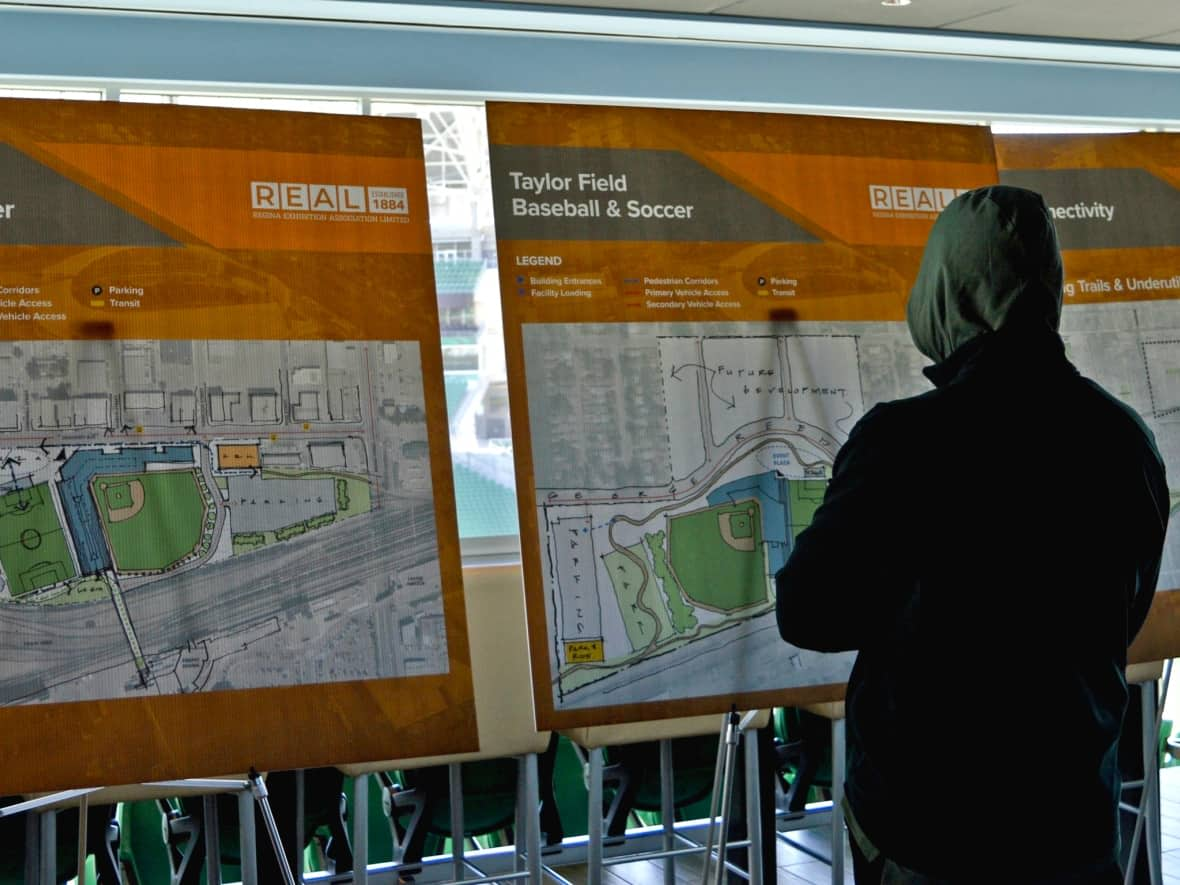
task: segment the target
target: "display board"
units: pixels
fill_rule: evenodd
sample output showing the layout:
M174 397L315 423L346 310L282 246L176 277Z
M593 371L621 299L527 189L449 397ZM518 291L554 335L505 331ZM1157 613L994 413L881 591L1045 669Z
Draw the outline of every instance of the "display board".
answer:
M541 727L568 727L824 699L843 689L852 657L792 649L778 638L772 580L823 497L835 453L854 423L872 404L928 388L904 323L904 306L932 220L959 191L997 180L990 134L985 128L759 114L494 103L487 110L536 705Z
M463 607L420 125L412 120L94 103L6 101L0 103L0 667L0 794L469 750L477 741Z
M996 151L1002 181L1042 192L1054 218L1063 255L1065 275L1062 335L1077 367L1137 411L1153 432L1167 468L1173 511L1180 500L1180 333L1180 135L1165 133L1137 133L1111 135L997 136ZM1180 614L1180 594L1160 593L1131 657L1136 660L1157 660L1180 655L1180 632L1173 627ZM1180 536L1174 518L1170 523L1159 584L1161 590L1180 589Z

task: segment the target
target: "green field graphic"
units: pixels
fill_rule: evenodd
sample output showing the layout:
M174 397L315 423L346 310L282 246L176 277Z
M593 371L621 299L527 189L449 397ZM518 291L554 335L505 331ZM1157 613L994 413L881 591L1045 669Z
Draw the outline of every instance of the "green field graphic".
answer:
M75 571L63 531L47 484L43 483L24 489L18 489L0 496L0 563L8 582L12 596L17 597L74 577Z
M755 499L717 506L673 517L668 522L671 567L685 594L693 603L716 611L731 612L766 601L768 597L768 583L762 543L762 520L760 506Z
M673 626L677 633L685 633L696 627L698 623L691 607L684 600L681 590L669 568L665 543L666 532L661 531L644 535L644 540L650 552L655 574L668 607Z
M90 483L116 567L122 572L160 572L188 557L200 548L206 513L205 497L195 470L155 471L133 474L96 476Z
M825 479L805 479L801 480L791 480L788 484L789 499L790 527L792 540L796 537L812 523L816 511L822 502L829 482Z
M657 638L666 639L672 635L672 626L661 591L656 585L643 545L634 545L624 552L616 550L603 556L603 562L609 573L629 642L634 650L638 651L648 647Z

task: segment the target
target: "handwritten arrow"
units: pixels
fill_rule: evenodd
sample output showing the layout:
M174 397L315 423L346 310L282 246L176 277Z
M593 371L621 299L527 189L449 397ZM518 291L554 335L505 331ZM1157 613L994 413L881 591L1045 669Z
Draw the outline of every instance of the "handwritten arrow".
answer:
M727 408L732 409L736 407L736 399L733 395L728 399L717 393L713 387L713 383L718 371L701 364L688 363L678 367L674 366L671 373L671 377L678 381L682 380L677 373L686 368L697 368L709 374L709 390L712 395L727 406Z

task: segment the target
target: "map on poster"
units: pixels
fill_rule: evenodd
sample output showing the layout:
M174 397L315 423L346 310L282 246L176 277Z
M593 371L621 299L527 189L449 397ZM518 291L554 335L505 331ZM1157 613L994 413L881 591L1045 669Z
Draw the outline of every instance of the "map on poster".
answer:
M552 611L556 702L564 709L649 700L669 673L696 693L754 692L790 677L797 685L834 683L846 678L851 658L796 649L785 655L774 620L773 578L823 498L835 453L869 403L921 390L920 364L902 324L838 323L758 324L737 322L688 324L528 325L523 332L548 611ZM624 407L630 414L622 424L615 419Z
M0 682L0 702L85 700L447 672L418 342L128 340L115 342L21 341L0 343L0 388L23 393L0 404L0 637L6 663Z
M935 126L751 114L491 104L488 115L527 599L538 717L543 728L711 712L743 704L791 703L846 681L853 656L822 654L786 646L777 631L773 579L824 496L836 453L855 423L874 402L923 391L922 359L910 342L901 313L926 234L939 209L964 188L995 182L994 157L987 131Z

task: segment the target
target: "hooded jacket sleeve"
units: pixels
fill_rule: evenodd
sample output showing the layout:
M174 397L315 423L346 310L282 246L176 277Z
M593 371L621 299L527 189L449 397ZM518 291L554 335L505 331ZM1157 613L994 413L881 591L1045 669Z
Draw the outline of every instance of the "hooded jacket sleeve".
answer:
M1152 604L1160 572L1169 516L1170 496L1164 466L1152 435L1144 428L1148 441L1148 452L1143 459L1143 496L1151 503L1138 509L1144 514L1144 524L1138 527L1132 540L1139 547L1135 584L1132 590L1128 623L1128 646L1145 623Z
M863 648L872 628L898 604L898 592L907 582L898 567L902 560L900 523L905 522L895 510L902 500L896 491L898 463L891 463L887 415L880 405L865 415L856 425L835 459L831 482L810 526L798 536L789 559L776 576L777 618L781 638L799 647L823 651L840 651Z

